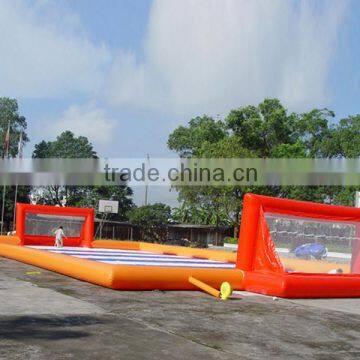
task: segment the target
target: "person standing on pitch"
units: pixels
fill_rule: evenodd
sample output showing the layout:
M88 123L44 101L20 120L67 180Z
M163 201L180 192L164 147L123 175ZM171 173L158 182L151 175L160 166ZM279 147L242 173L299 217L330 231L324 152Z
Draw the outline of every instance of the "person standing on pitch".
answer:
M56 230L55 231L55 244L54 246L58 248L63 247L63 238L67 238L66 237L64 233L63 228L62 226L58 226L60 227Z

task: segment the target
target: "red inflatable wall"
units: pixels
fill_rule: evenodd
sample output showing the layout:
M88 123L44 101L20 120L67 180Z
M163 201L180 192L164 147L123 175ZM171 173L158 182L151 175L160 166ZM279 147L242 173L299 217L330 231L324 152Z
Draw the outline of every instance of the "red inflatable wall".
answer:
M61 207L42 205L36 205L17 203L16 208L16 234L21 240L21 245L40 245L49 246L54 245L54 236L34 235L26 234L25 225L26 213L41 214L68 216L80 216L85 218L85 220L79 237L69 237L64 240L64 246L73 246L90 247L93 240L94 228L94 209L90 208Z

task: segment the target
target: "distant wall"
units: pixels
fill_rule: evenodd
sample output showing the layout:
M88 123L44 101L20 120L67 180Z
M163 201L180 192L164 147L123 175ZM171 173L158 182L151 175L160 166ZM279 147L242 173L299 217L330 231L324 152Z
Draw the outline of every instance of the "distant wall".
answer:
M217 228L213 226L178 224L167 225L168 237L166 243L171 244L176 244L186 246L192 246L205 247L210 244L220 246L224 245L224 238L233 236L233 227L221 227ZM103 223L101 227L99 222L95 221L95 229L96 239L130 240L141 241L142 240L141 232L139 228L129 223L123 222L123 223L107 221Z

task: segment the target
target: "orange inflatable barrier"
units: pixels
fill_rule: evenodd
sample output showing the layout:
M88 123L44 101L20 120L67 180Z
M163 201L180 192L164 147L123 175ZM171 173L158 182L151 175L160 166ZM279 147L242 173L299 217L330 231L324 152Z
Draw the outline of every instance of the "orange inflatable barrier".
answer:
M114 289L125 290L194 290L198 288L187 280L192 276L218 289L224 281L228 281L234 289L242 289L242 272L234 267L233 263L220 262L214 259L224 258L224 254L220 252L204 250L204 256L210 256L209 262L205 263L205 267L195 267L199 265L197 261L191 263L192 259L173 255L175 263L170 266L161 266L112 264L95 261L85 258L79 258L67 254L66 248L61 249L37 248L7 244L6 237L0 237L0 255L12 259L36 266L78 279ZM129 251L129 249L138 251L140 257L145 253L139 249L140 243L125 242L123 247L121 242L116 242L116 248L112 242L103 241L99 242L95 241L93 251L96 257L96 250L100 244L102 249L110 250L112 249ZM176 266L177 260L180 264L182 260L196 266ZM162 249L162 245L156 245L156 250L160 253L168 247ZM77 252L86 252L86 249L73 250L73 247L68 253ZM151 252L146 251L146 256L151 256ZM178 253L183 253L181 247ZM136 259L136 254L130 254ZM172 247L175 252L177 247ZM194 253L199 254L199 249ZM200 265L204 265L201 261Z
M222 287L227 297L233 290L245 290L273 296L293 298L342 297L360 297L360 209L319 204L247 194L245 198L237 253L131 241L93 240L95 210L23 204L17 204L16 236L0 236L0 255L9 258L46 269L81 280L114 289L125 290L196 290L200 288L218 297ZM328 241L333 250L319 256L299 257L295 250L307 244L311 238L311 245L323 244ZM54 231L61 226L65 229L64 247L54 248Z
M93 240L94 226L94 209L17 204L16 236L0 236L0 255L12 259L36 266L78 279L114 289L129 290L194 290L198 288L188 281L189 277L194 277L218 289L224 281L228 281L234 289L242 289L242 270L235 269L236 255L228 252L203 249L197 249L129 241L117 241ZM63 241L65 247L59 248L54 247L55 238L54 231L61 225L66 236Z

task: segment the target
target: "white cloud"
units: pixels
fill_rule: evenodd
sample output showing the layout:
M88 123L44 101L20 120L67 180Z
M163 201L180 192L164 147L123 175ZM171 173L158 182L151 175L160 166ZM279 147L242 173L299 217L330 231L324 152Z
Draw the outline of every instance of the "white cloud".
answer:
M104 70L109 64L111 60L110 51L103 45L95 45L88 39L79 19L76 15L64 9L53 0L37 0L33 1L17 0L0 0L0 96L29 97L36 97L41 98L61 96L67 96L73 94L91 94L101 85L104 75Z
M232 107L261 101L266 97L279 97L289 106L295 109L326 105L329 100L327 81L332 58L336 53L337 36L348 2L333 0L320 3L311 1L294 2L286 0L181 0L177 1L155 0L152 7L145 45L145 60L138 62L132 53L120 54L115 61L105 84L106 96L110 103L116 106L173 111L179 114L186 114L208 112L215 114L228 111Z
M279 97L289 106L296 109L327 105L330 95L327 89L327 81L332 59L336 54L337 36L348 2L335 0L316 2L309 0L298 2L284 0L153 0L144 46L144 56L140 61L135 53L124 50L115 56L107 46L94 44L89 38L79 17L56 0L0 0L0 96L40 98L81 95L82 97L103 96L110 104L120 108L128 107L138 110L154 110L158 112L170 112L182 115L209 113L223 113L236 106L257 102L267 97Z
M90 141L97 145L107 145L112 139L113 133L116 127L116 120L107 115L106 111L91 104L81 105L83 106L76 105L70 106L64 113L62 117L43 127L45 128L48 136L54 138L64 131L68 130L72 131L75 135L79 136L79 135L88 137Z

